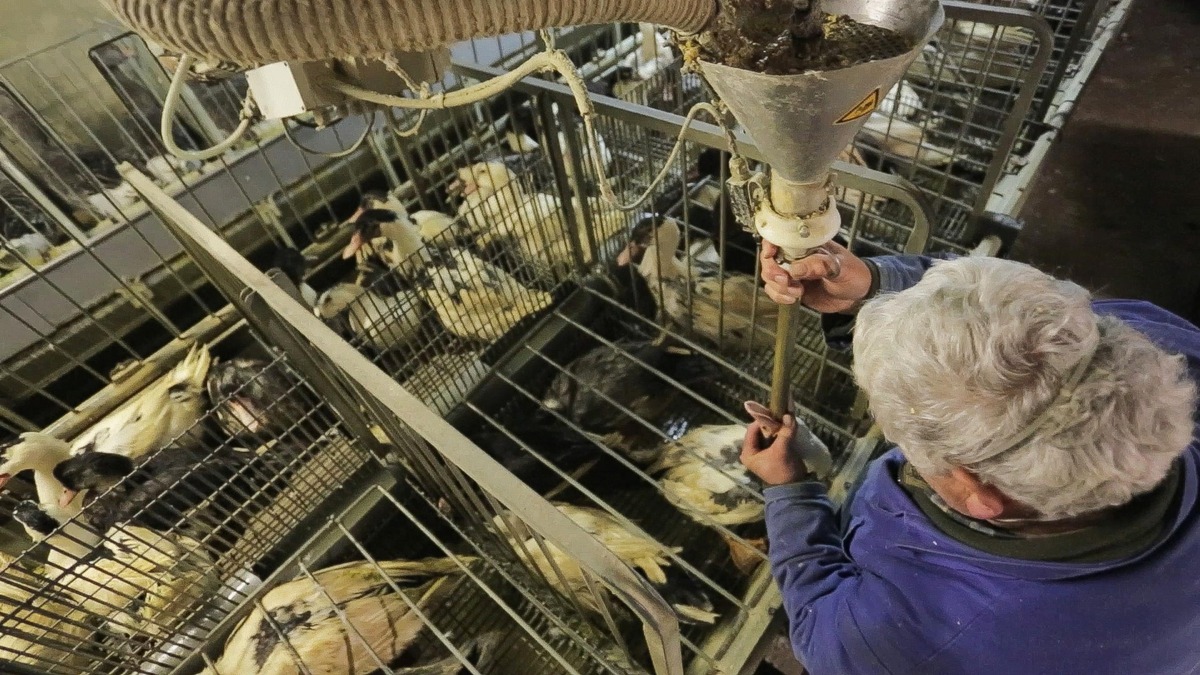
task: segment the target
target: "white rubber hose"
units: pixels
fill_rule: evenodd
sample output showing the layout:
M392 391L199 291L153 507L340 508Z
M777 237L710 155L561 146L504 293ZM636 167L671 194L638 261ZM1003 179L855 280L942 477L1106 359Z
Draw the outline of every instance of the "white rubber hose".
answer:
M655 23L686 33L698 32L717 14L717 0L102 0L117 16L142 35L180 53L248 66L291 60L314 61L336 58L379 58L396 51L422 51L476 37L491 36L552 27L620 21Z

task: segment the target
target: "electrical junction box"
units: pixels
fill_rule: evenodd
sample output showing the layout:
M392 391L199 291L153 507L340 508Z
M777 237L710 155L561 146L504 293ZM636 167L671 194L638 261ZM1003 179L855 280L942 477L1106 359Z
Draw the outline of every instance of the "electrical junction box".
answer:
M246 72L247 81L259 110L265 119L279 119L312 112L318 125L325 126L349 114L355 114L374 109L376 105L354 99L322 86L323 81L332 76L360 87L384 94L400 95L409 89L404 80L378 60L355 59L308 62L293 61L272 63ZM397 52L392 55L413 82L440 82L450 62L449 49L444 48L426 52Z

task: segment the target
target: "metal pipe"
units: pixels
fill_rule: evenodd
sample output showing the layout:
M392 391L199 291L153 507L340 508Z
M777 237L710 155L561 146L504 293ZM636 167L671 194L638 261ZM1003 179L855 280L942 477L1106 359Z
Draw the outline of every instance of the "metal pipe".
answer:
M791 411L791 379L790 374L794 341L792 337L796 304L780 306L777 318L776 336L769 405L772 415L777 419L782 419L783 415Z

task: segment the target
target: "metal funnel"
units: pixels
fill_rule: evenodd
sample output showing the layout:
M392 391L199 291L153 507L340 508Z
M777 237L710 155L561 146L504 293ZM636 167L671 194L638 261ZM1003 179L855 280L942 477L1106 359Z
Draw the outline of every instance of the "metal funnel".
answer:
M942 24L945 15L939 0L824 0L823 11L835 15L845 15L860 22L891 29L911 40L912 48L904 54L835 70L815 71L792 75L769 75L701 61L703 75L740 123L749 133L776 174L794 183L808 183L821 180L839 154L851 141L869 115L878 105Z

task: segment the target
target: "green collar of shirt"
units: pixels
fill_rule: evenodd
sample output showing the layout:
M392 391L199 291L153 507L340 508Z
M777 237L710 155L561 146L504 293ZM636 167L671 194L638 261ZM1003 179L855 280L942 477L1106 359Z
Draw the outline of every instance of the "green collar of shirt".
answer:
M1182 484L1179 465L1175 464L1162 483L1151 491L1136 497L1129 503L1113 511L1110 517L1099 523L1076 530L1057 534L1030 536L1010 531L989 522L970 518L951 509L906 461L901 468L897 479L900 486L939 530L956 541L981 551L1004 557L1035 561L1083 563L1108 562L1127 558L1143 551L1158 541L1165 531L1170 517L1177 511Z

